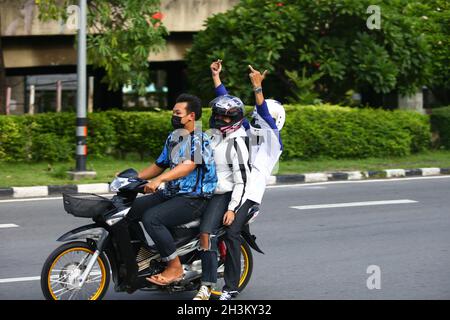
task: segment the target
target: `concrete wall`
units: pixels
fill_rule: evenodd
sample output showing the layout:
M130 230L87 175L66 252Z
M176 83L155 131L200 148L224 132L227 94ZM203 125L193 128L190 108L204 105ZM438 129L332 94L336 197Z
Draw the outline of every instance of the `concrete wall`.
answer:
M26 42L19 43L16 41L4 44L4 56L6 68L41 67L50 66L71 65L75 65L77 60L77 53L74 47L74 40L71 38L66 41L59 43L56 41L44 41L40 43ZM152 62L180 61L184 60L185 53L190 48L192 44L191 40L178 39L174 40L169 39L166 43L166 48L157 54L150 54L148 60Z
M188 31L195 32L203 29L204 21L210 16L216 13L225 12L239 2L239 0L161 0L161 10L164 16L163 21L169 31L174 32Z
M76 52L73 45L73 40L67 41L62 41L51 38L42 38L38 41L33 41L34 36L50 36L73 35L74 31L67 28L63 22L52 22L44 23L39 21L37 8L33 0L0 0L0 13L2 21L2 35L6 36L4 42L4 50L5 64L7 68L48 66L55 65L76 65ZM233 7L240 0L161 0L161 11L163 15L163 22L170 32L196 32L204 28L204 23L207 17L219 12L223 12ZM159 62L168 61L180 61L184 59L184 54L191 45L190 37L185 39L177 37L176 39L168 39L166 49L157 54L149 55L149 61ZM14 41L8 41L9 36L15 36ZM20 36L24 36L22 41Z
M70 65L76 64L77 54L74 45L74 39L72 38L61 41L59 39L47 39L47 41L40 39L40 41L32 39L27 39L27 41L20 41L16 39L13 41L4 40L4 56L6 68L33 67L47 66Z

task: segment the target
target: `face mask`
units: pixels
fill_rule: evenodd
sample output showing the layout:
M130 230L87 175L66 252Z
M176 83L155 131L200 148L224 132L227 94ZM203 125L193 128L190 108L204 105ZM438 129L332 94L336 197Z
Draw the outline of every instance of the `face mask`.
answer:
M179 129L184 128L184 124L181 123L181 121L182 117L177 116L173 115L171 121L172 125L174 129Z
M214 118L216 117L212 116L211 115L209 123L211 128L214 128L219 129L223 127L226 127L230 125L231 124L227 122L222 119Z

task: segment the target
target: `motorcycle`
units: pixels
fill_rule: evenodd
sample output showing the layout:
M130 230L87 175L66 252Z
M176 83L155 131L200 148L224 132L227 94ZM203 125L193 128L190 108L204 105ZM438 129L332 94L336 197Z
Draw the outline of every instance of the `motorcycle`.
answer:
M46 300L101 300L107 292L112 277L115 292L133 293L138 290L147 291L165 291L171 293L198 290L201 284L201 269L199 233L200 219L170 229L176 243L177 251L184 269L184 276L181 281L163 287L149 282L144 278L163 272L167 264L161 261L160 254L143 227L142 222L126 217L133 203L139 193L144 193L144 187L149 181L137 177L138 173L133 169L127 169L119 174L110 185L110 190L117 193L111 199L93 194L63 194L64 210L76 217L93 219L94 223L82 226L66 233L56 240L64 243L52 252L46 260L41 273L41 288ZM259 208L255 206L249 210L246 224L241 233L242 240L241 251L241 274L238 292L242 292L250 280L253 268L253 259L251 248L258 252L263 253L256 243L256 237L250 233L249 225L259 213ZM226 246L224 241L225 229L221 228L218 233L218 288L223 279L226 254ZM212 291L212 297L220 297L221 291Z

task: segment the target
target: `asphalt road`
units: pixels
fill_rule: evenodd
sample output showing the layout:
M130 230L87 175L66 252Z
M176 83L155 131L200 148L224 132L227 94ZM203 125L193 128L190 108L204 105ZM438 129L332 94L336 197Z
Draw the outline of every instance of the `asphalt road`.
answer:
M266 255L254 253L255 265L251 282L238 299L450 299L450 177L335 183L308 184L297 186L278 186L269 188L266 192L260 215L251 228ZM0 202L0 299L43 299L38 279L43 263L50 252L60 244L55 241L62 233L91 221L72 217L65 213L60 199L48 199L36 201ZM137 292L131 295L124 293L114 293L112 283L105 299L192 299L194 292L168 295L164 293ZM378 267L380 289L368 289L367 278L374 276L368 272L369 265ZM320 207L304 206L325 205Z

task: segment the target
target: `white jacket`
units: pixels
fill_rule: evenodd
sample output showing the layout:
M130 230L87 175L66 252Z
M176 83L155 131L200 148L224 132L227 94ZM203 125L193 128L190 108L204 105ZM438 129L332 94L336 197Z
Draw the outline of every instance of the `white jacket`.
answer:
M282 151L281 139L278 130L273 130L270 124L266 121L274 121L271 119L266 119L257 114L258 121L263 131L263 137L257 137L251 134L250 130L247 131L248 135L250 138L250 153L251 173L246 193L244 197L244 201L248 199L260 204L264 195L267 181L271 175L272 171L280 158Z
M245 142L247 135L243 127L223 138L221 136L213 135L211 145L214 152L218 182L214 194L223 194L227 192L232 192L231 200L227 209L237 212L244 201L244 195L247 190L247 186L250 175L249 158L248 148Z

